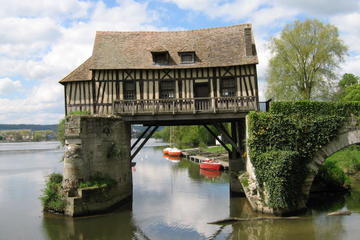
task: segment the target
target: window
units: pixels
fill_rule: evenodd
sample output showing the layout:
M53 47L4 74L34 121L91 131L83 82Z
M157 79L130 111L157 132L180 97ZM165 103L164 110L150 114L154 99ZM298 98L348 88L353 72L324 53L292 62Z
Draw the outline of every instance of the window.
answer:
M195 53L193 52L181 52L180 54L179 52L181 59L181 63L184 64L194 63L195 61Z
M160 81L160 98L163 99L175 98L175 81Z
M235 96L236 94L236 83L234 78L225 78L221 80L221 96L224 97L228 97Z
M135 81L128 81L124 82L124 99L127 100L131 100L136 98L136 92Z
M152 52L153 62L154 64L163 65L168 65L169 63L169 55L167 51L163 51L165 52Z

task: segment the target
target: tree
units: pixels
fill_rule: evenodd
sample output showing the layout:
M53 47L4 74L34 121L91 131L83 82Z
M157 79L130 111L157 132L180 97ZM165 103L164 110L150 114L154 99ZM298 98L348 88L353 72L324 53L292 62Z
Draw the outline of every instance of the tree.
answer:
M266 92L267 97L279 100L306 100L323 98L329 95L333 85L333 82L336 77L335 70L339 67L339 63L343 61L344 57L347 53L347 48L339 37L338 31L336 27L330 24L325 24L317 20L307 20L303 22L297 21L285 27L278 38L273 38L271 42L270 48L274 56L270 59L267 77L268 84Z
M340 79L338 86L340 86L338 87L344 89L352 85L360 83L360 77L357 76L353 74L349 73L345 73L342 77L341 81Z
M65 119L61 119L59 122L58 126L57 127L57 140L61 142L62 145L66 144L65 143Z
M356 91L356 87L353 89L349 87L352 87L354 85L360 84L360 77L357 76L353 74L347 73L345 73L342 77L338 84L338 88L337 92L335 92L334 96L334 100L343 100L343 98L351 92L353 92L349 95L354 95L354 92L352 91ZM348 96L347 99L352 99L353 97Z
M352 85L347 87L345 90L344 96L340 99L343 101L360 101L360 84L354 84Z

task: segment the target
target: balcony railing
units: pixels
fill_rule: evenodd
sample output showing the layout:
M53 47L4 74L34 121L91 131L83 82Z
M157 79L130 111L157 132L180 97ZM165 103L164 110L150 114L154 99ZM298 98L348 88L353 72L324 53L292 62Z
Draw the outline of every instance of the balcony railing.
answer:
M163 99L119 100L114 101L113 106L113 110L115 114L129 114L133 115L146 114L166 114L187 113L191 114L196 113L216 113L237 112L241 112L253 110L257 110L258 104L256 97L250 96L252 97L223 97L203 98Z

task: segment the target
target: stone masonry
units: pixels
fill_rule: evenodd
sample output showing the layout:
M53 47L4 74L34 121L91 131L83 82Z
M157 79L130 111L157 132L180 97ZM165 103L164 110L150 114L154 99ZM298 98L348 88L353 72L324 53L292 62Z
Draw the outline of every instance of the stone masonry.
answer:
M63 188L66 196L67 206L65 210L65 214L71 216L87 215L98 212L102 212L123 201L131 197L132 193L132 178L130 160L130 126L117 117L77 116L67 116L65 126L65 147ZM95 177L101 177L110 178L116 181L115 185L108 187L99 188L93 187L80 189L79 184Z

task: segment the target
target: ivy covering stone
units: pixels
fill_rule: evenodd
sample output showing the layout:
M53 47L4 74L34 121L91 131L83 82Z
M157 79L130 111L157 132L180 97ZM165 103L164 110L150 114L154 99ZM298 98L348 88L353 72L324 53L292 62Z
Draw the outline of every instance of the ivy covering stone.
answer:
M263 200L267 192L265 202L269 207L278 208L291 208L297 205L297 201L302 199L301 186L307 174L306 164L311 161L315 153L332 140L338 134L338 130L343 126L345 120L352 115L360 116L360 102L339 103L335 102L323 102L301 101L297 102L274 102L271 106L270 112L251 112L249 115L249 124L250 132L249 145L251 161L255 169L255 173L257 178Z

